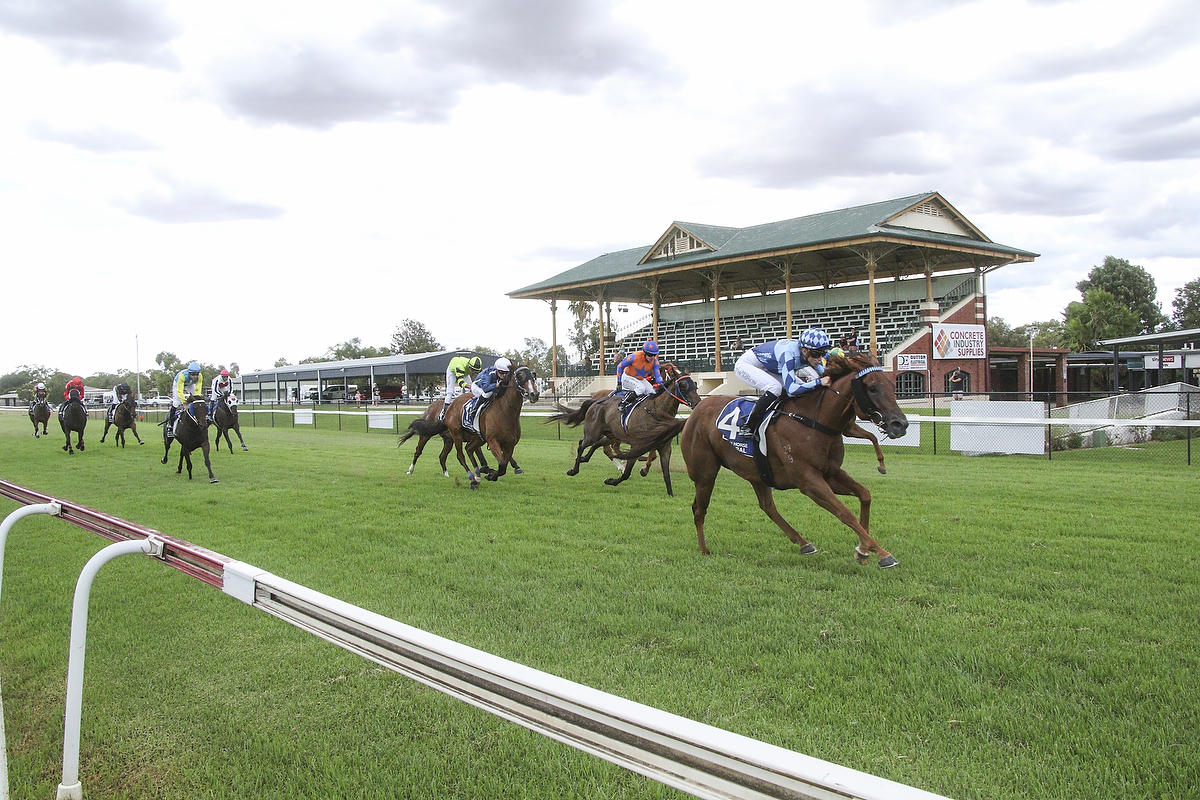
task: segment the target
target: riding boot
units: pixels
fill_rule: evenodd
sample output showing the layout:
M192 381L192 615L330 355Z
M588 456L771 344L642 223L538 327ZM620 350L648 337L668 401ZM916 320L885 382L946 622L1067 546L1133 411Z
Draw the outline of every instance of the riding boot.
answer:
M758 438L758 430L764 418L770 409L779 398L774 394L770 392L766 392L758 398L752 411L745 425L742 430L744 435L752 436L756 441Z

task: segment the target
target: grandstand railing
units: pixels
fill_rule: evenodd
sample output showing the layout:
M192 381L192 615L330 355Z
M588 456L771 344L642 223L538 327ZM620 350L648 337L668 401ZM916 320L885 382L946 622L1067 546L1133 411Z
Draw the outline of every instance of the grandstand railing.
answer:
M0 495L23 505L58 505L60 518L120 543L153 540L157 559L219 588L231 597L394 671L493 714L696 797L707 798L771 798L936 800L937 795L746 737L575 683L452 641L371 612L193 544L97 511L0 480ZM80 781L74 780L75 796L83 796Z

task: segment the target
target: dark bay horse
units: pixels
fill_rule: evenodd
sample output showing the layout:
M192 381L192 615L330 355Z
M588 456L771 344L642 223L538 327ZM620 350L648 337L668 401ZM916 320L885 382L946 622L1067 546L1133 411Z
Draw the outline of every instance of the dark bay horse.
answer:
M577 410L557 403L558 413L547 418L546 423L561 422L573 427L584 424L584 437L578 443L575 464L566 474L573 476L578 474L580 465L588 461L596 450L607 445L624 444L630 449L616 453L626 464L621 477L605 479L606 485L618 485L629 478L638 458L652 451L657 451L668 495L674 496L669 469L672 440L682 430L683 422L674 418L681 402L694 408L701 401L694 379L674 369L669 378L664 377L662 391L643 401L630 413L627 426L621 424L622 412L617 396L585 400Z
M126 396L113 412L113 422L109 423L106 418L105 428L100 441L104 442L110 427L114 425L118 428L115 437L115 443L123 448L125 447L125 429L131 429L140 446L145 444L138 434L136 427L137 406L132 394Z
M180 409L176 417L175 438L180 446L180 456L177 474L181 474L186 459L189 480L192 479L193 466L190 453L194 450L201 449L211 484L218 482L211 469L210 448L207 433L207 404L202 397L194 395L189 398L188 403ZM164 465L168 463L168 457L172 439L169 435L168 426L164 421L164 455L160 462Z
M897 404L893 385L874 359L866 353L852 352L830 358L826 374L833 378L830 388L820 388L799 397L785 399L767 433L767 457L775 487L765 484L752 459L738 452L717 427L717 417L732 397L710 396L694 409L684 427L680 446L696 491L692 508L700 552L708 554L704 534L704 521L717 475L723 466L752 484L763 512L807 555L818 550L781 517L773 501L772 490L796 488L853 530L859 536L854 555L858 563L867 563L872 552L877 553L879 566L887 569L899 562L869 535L870 492L851 478L842 467L844 448L842 434L855 418L856 411L865 414L889 437L900 438L909 423ZM854 495L861 501L859 518L838 499L838 495Z
M45 399L39 399L30 405L28 413L33 425L35 438L48 434L47 427L47 423L51 416L51 407ZM41 431L40 435L38 428L40 424Z
M221 439L223 434L230 453L232 453L232 446L229 431L233 430L238 437L243 451L249 451L240 432L240 428L236 398L231 399L229 393L223 393L214 411L213 420L216 427L216 448L219 452Z
M59 408L59 418L61 427L65 435L66 443L62 449L70 454L75 454L71 444L71 433L75 432L77 436L77 449L82 452L85 450L84 439L84 432L88 419L87 409L83 406L78 392L73 389L70 393L70 399Z

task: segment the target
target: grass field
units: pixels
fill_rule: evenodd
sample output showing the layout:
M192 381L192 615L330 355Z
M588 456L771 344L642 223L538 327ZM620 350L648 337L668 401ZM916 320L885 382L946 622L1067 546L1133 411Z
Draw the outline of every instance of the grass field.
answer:
M0 477L184 538L376 612L536 668L736 732L955 798L1193 798L1200 790L1200 631L1195 623L1200 587L1191 553L1196 534L1196 471L1180 463L951 457L889 452L889 475L877 474L869 447L851 450L847 468L873 491L872 531L902 564L887 572L853 563L853 534L795 492L778 493L779 510L822 549L804 558L757 508L750 486L726 473L718 483L706 530L712 557L699 555L690 513L691 485L675 452L675 498L667 498L658 472L612 489L601 482L616 470L598 458L568 479L574 442L529 438L517 450L524 471L470 493L463 481L443 478L430 451L407 478L412 442L397 450L394 435L331 429L244 428L250 453L214 454L215 486L160 465L159 428L144 426L145 447L98 445L103 424L90 423L87 452L68 457L59 434L35 441L25 418L0 415ZM102 569L92 594L80 776L87 796L108 798L677 797L677 793L459 703L335 648L148 559L124 557ZM79 570L107 542L52 518L34 517L18 523L8 541L0 613L0 666L13 798L50 797L59 781L71 595Z

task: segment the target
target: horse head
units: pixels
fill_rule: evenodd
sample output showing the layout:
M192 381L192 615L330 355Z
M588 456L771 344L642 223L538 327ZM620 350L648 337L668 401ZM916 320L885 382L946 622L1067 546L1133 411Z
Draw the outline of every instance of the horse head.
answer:
M869 419L887 436L894 439L901 438L907 430L908 420L897 402L894 386L879 364L867 351L831 351L827 364L827 372L835 383L848 377L856 414L862 419Z
M202 429L207 423L207 403L201 395L193 395L189 397L187 409L189 414L197 423Z
M527 366L516 366L512 373L512 379L520 392L532 403L536 403L540 395L536 385L536 373Z
M77 389L73 388L69 390L69 401L82 401L82 393Z
M667 392L680 402L693 408L699 403L701 399L694 379L689 375L683 372L673 363L668 362L664 365L663 376L663 385Z

